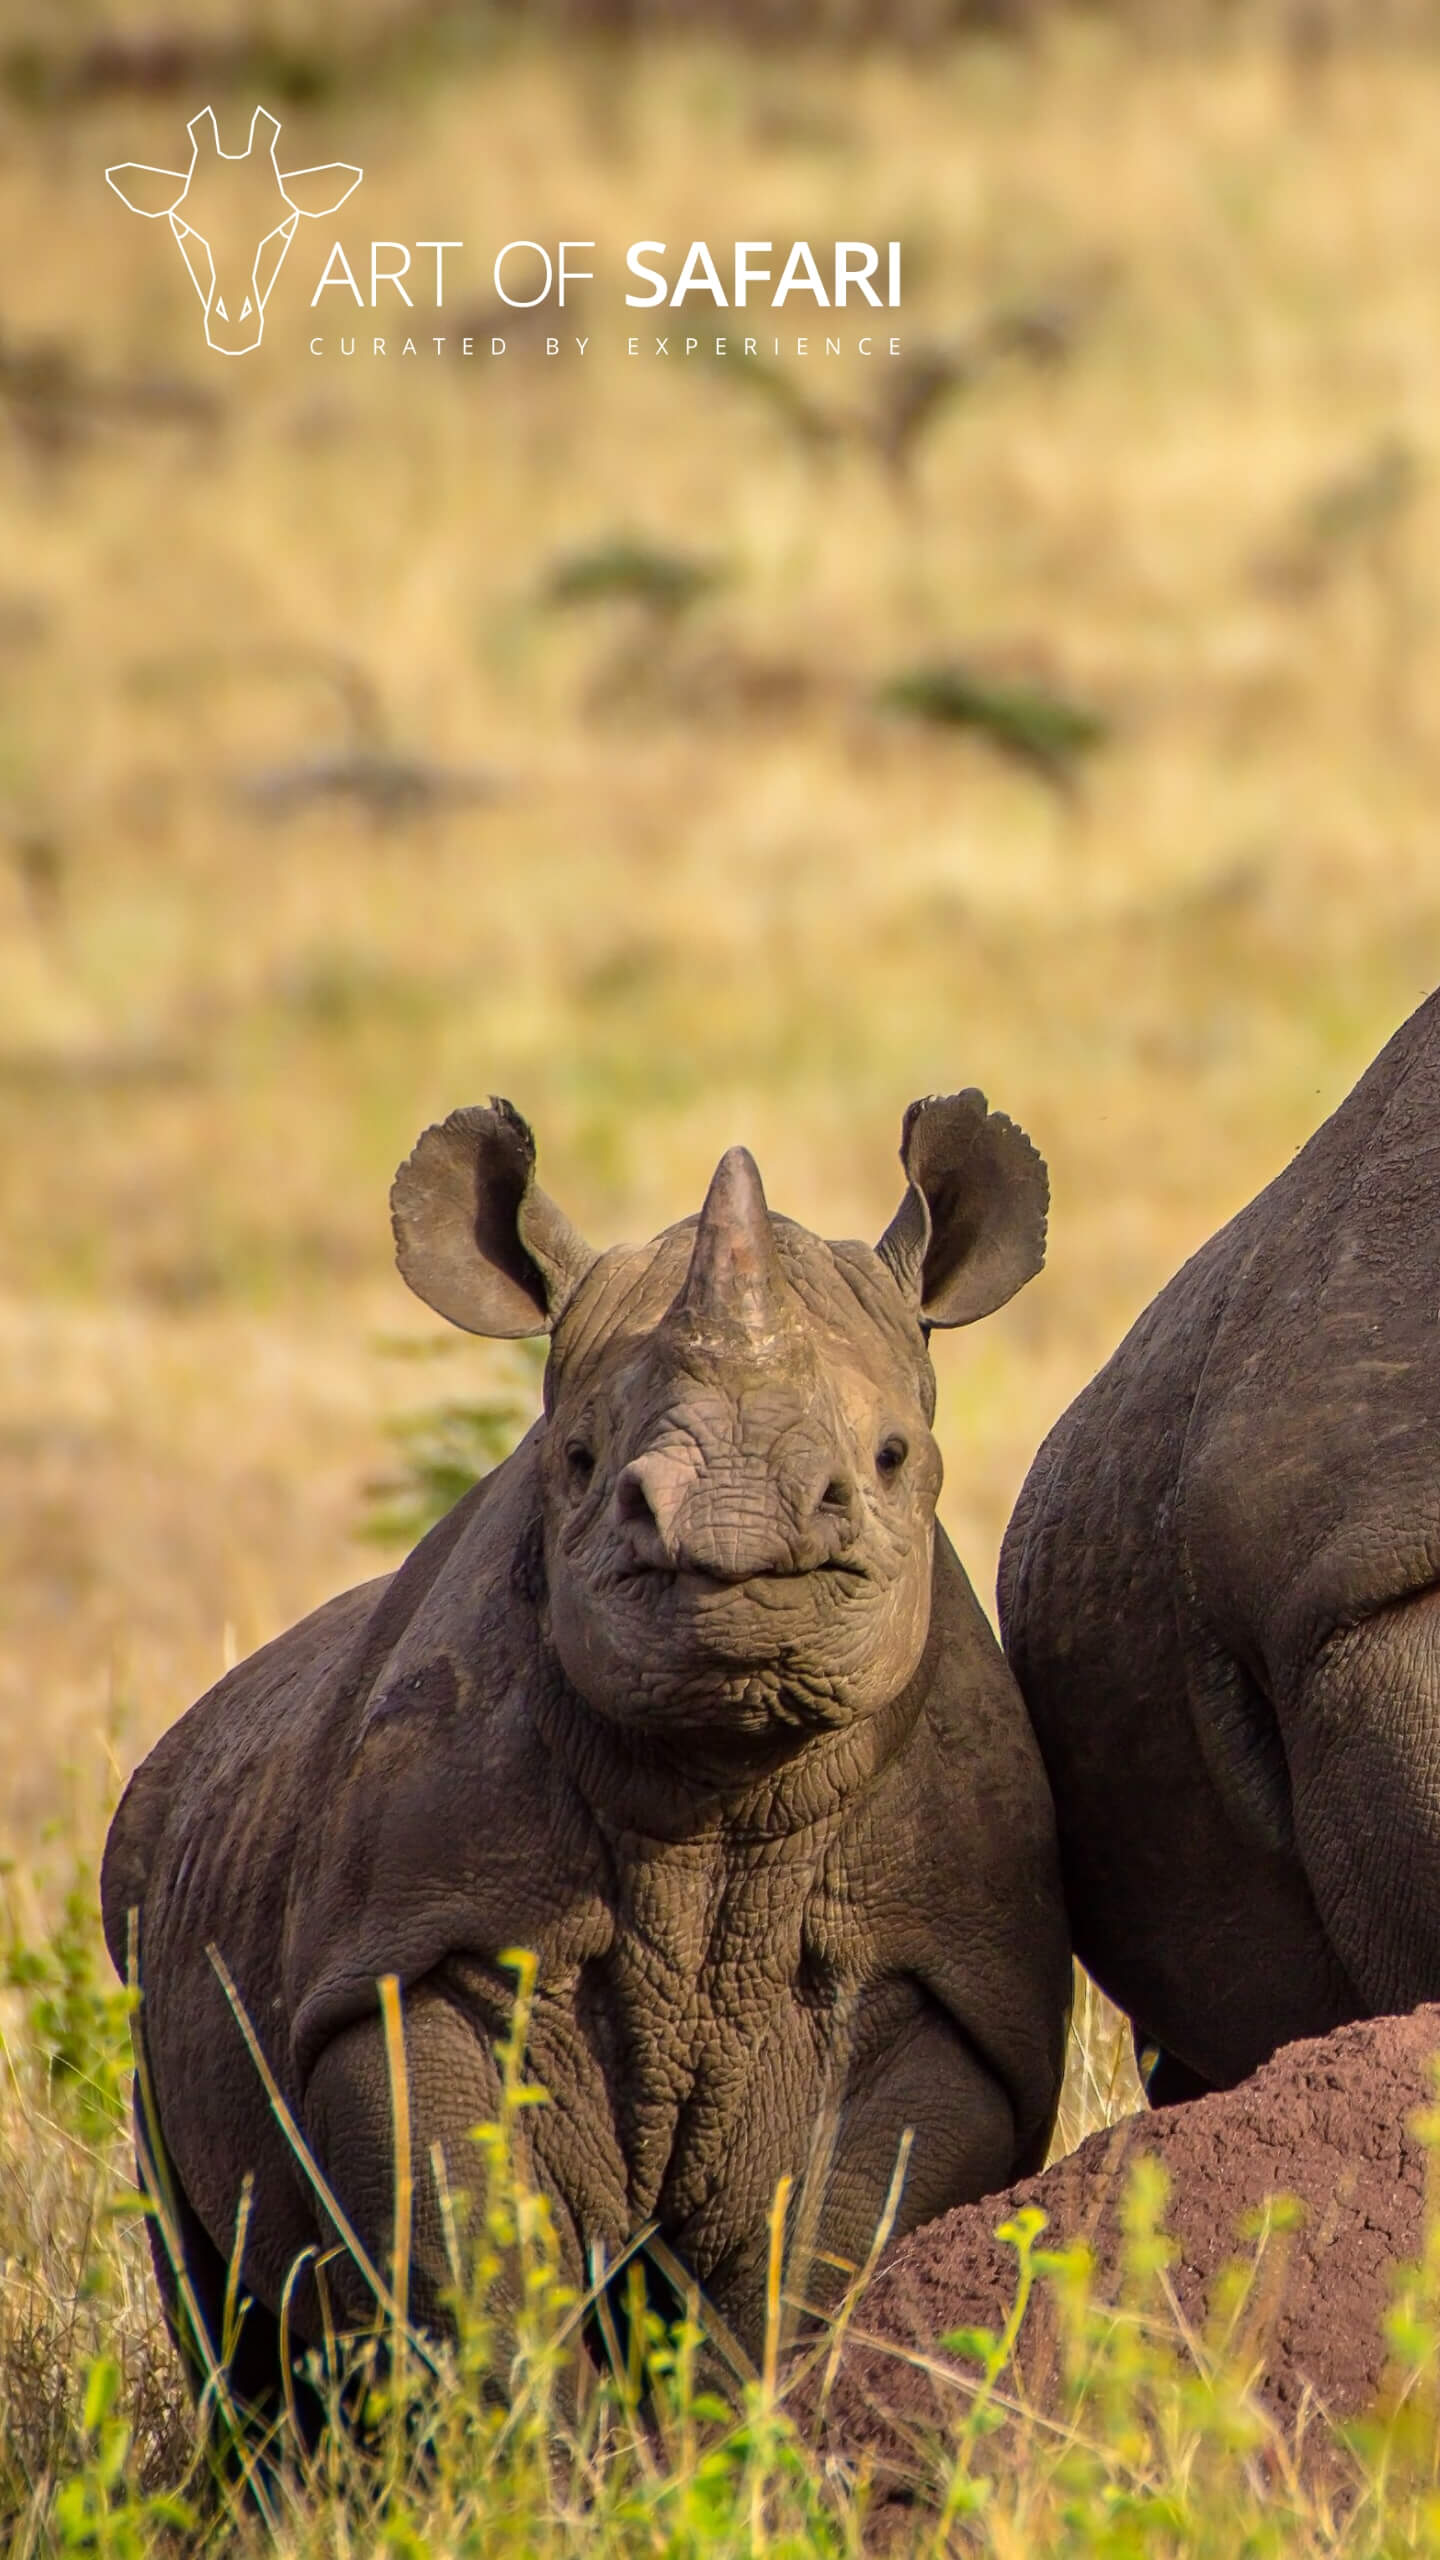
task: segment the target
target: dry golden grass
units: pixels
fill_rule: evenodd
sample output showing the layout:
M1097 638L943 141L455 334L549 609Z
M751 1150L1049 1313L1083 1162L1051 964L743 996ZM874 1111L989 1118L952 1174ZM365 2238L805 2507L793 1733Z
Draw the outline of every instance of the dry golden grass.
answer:
M1179 1260L1285 1160L1437 974L1437 488L1426 470L1440 391L1437 55L1348 49L1316 69L1262 42L1147 54L1093 28L925 58L748 58L699 42L613 65L524 46L287 124L286 156L365 163L341 236L597 237L613 277L631 237L905 237L905 343L956 330L999 297L1103 266L1113 284L1067 367L999 374L944 415L904 505L863 452L819 463L743 383L716 366L625 357L619 287L593 289L583 363L310 360L301 242L277 289L264 351L236 367L206 355L192 292L164 230L127 219L100 182L111 159L174 160L186 106L125 101L73 120L0 123L0 286L6 342L61 338L93 373L177 370L224 401L219 430L104 425L73 454L47 457L17 433L0 455L0 1709L4 1829L22 1854L109 1733L122 1768L234 1656L374 1565L352 1534L386 1414L506 1376L509 1355L456 1341L433 1371L386 1350L437 1334L390 1272L384 1191L419 1126L460 1100L508 1091L536 1124L547 1184L601 1242L692 1209L723 1145L750 1142L776 1205L833 1233L876 1233L895 1202L899 1114L913 1094L978 1081L1046 1150L1055 1183L1050 1270L1010 1310L939 1349L948 1523L987 1599L1006 1515L1039 1437ZM1069 804L980 744L879 720L868 703L877 678L946 651L1042 669L1111 713L1116 733ZM247 776L348 738L336 670L373 693L397 746L510 778L504 799L385 830L349 807L261 825L236 791ZM621 529L734 567L653 683L604 708L616 622L532 609L556 554ZM1413 500L1281 576L1307 502L1399 437L1420 457ZM812 357L795 379L835 407L872 396L876 368Z

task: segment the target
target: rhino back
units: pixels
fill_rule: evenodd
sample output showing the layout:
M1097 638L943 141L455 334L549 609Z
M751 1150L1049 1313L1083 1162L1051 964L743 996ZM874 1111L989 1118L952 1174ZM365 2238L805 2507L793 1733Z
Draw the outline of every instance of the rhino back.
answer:
M270 1772L281 1768L285 1731L298 1699L316 1693L346 1659L390 1579L387 1575L338 1595L229 1671L168 1730L130 1777L110 1826L101 1871L102 1912L109 1951L118 1971L127 1971L130 1913L144 1914L153 1889L163 1898L177 1863L207 1820L211 1806L251 1809L257 1792L268 1804Z
M1252 1210L1257 1240L1234 1280L1208 1361L1187 1448L1181 1525L1190 1579L1222 1641L1242 1658L1269 1696L1291 1693L1328 1637L1440 1579L1440 1471L1434 1427L1440 1400L1440 994L1405 1023L1346 1102Z

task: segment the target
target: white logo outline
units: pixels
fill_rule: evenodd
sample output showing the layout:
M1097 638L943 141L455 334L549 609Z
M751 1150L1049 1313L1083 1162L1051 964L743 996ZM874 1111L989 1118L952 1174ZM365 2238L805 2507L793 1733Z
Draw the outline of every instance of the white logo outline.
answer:
M132 162L114 164L105 170L106 182L128 208L148 220L167 218L204 311L205 340L214 352L233 356L254 351L262 342L265 308L301 218L317 218L339 210L363 179L361 167L337 161L282 173L275 153L281 122L259 105L255 106L244 151L229 154L222 149L214 106L206 106L187 122L192 149L189 167L183 171ZM210 156L232 168L252 158L268 159L276 189L286 211L258 240L238 315L232 320L221 289L212 244L198 224L188 222L181 213L197 175ZM233 343L224 343L212 330L221 321ZM343 180L343 185L327 187L317 182ZM242 338L247 321L254 333ZM159 180L159 188L142 183Z

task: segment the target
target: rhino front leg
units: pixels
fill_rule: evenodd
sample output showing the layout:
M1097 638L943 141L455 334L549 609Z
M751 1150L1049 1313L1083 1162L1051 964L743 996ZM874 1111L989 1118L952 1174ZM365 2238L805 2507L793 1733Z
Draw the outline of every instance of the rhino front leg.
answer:
M405 1996L404 2031L414 2186L410 2233L409 2313L422 2328L453 2330L454 2274L433 2157L437 2145L442 2157L452 2226L459 2239L462 2271L469 2266L468 2233L479 2228L485 2205L486 2155L471 2137L475 2127L499 2120L502 2082L493 2053L445 1994L421 1984ZM373 2014L346 2028L324 2049L312 2071L304 2104L305 2130L314 2155L377 2271L391 2278L396 2236L394 2121L383 2025ZM326 2269L332 2301L341 2325L363 2327L374 2318L374 2297L355 2260L346 2251ZM535 2167L523 2117L516 2134L516 2173L528 2184L535 2184ZM561 2217L562 2245L571 2238Z
M1318 1657L1299 1695L1285 1735L1293 1782L1297 1845L1329 1942L1370 2014L1396 2013L1440 1996L1440 1588L1431 1586L1334 1637Z

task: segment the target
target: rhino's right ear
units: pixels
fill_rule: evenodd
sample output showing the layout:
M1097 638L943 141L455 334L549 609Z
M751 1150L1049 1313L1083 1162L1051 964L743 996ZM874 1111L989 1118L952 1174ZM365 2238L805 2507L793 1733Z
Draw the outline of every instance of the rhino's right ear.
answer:
M407 1284L436 1311L463 1330L500 1339L548 1332L596 1256L534 1180L535 1146L531 1130L509 1102L493 1096L488 1107L464 1107L425 1131L397 1174L390 1198L398 1267Z
M904 1199L876 1249L926 1327L962 1326L997 1309L1042 1268L1045 1255L1048 1177L1044 1161L1023 1131L1004 1114L990 1111L982 1091L968 1089L952 1096L913 1102L905 1114L900 1156L910 1182Z

